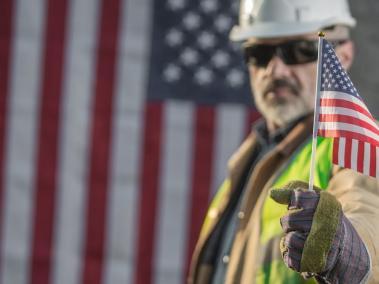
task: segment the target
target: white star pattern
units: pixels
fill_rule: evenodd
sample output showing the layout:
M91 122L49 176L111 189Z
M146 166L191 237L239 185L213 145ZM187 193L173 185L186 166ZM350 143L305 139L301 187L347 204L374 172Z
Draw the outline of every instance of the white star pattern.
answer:
M229 85L234 88L239 87L244 83L244 75L241 70L233 69L227 75L226 79Z
M208 13L215 12L217 10L218 6L217 2L214 0L204 0L200 2L200 8L203 12Z
M184 65L187 66L193 65L197 63L198 62L198 58L199 56L197 51L193 49L189 48L186 48L180 56L180 58Z
M171 29L166 35L166 42L170 47L174 47L179 45L182 44L183 40L183 33L179 30L175 29Z
M213 64L216 68L220 68L224 67L228 65L230 61L230 55L225 52L221 50L219 50L212 56L211 60Z
M211 83L213 79L214 76L212 71L209 69L205 67L200 67L195 73L194 78L195 82L200 85L206 85Z
M232 49L237 52L240 53L241 51L241 47L240 43L233 42L229 42L229 45L230 43Z
M174 11L179 10L184 8L186 3L186 0L168 0L167 3L167 5L169 9Z
M176 81L180 79L181 75L181 69L177 66L173 64L170 64L164 69L163 74L165 80L170 83Z
M231 28L237 15L232 12L232 5L226 6L217 0L199 0L194 3L187 0L165 0L165 7L168 25L163 25L164 30L160 32L160 37L166 47L167 53L163 51L161 59L166 62L160 67L161 73L161 78L165 84L169 84L174 88L180 84L196 85L203 88L216 91L222 98L225 97L220 90L227 90L232 93L240 90L246 85L246 77L240 58L241 47L239 43L234 45L227 43L228 35ZM205 91L204 94L199 94L195 96L207 96L214 93ZM238 7L237 3L233 7Z
M321 91L337 91L347 93L356 97L360 98L353 84L347 74L343 69L336 56L333 50L329 45L325 43L323 48L325 48L324 53L321 64L322 68L322 75L321 82L322 86ZM336 58L335 60L332 58Z
M202 49L206 49L214 47L216 43L216 39L215 35L209 32L205 31L199 35L198 41L199 45Z
M231 4L231 8L232 12L236 13L237 15L239 11L239 1L233 1L232 6Z
M192 12L189 12L184 16L183 21L184 26L186 29L191 31L192 30L199 28L199 27L201 24L201 19L199 15Z
M232 20L230 17L223 15L219 15L215 20L214 24L217 30L217 31L222 32L228 31L230 28L232 24Z

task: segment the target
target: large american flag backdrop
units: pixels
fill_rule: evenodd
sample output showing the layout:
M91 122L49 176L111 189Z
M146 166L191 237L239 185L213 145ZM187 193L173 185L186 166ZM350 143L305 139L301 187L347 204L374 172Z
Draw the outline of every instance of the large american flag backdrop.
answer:
M236 47L228 43L227 34L237 15L235 3L230 0L0 0L0 266L1 284L88 283L184 283L190 257L212 192L221 182L225 174L227 160L249 130L251 122L257 117L250 104L248 79Z

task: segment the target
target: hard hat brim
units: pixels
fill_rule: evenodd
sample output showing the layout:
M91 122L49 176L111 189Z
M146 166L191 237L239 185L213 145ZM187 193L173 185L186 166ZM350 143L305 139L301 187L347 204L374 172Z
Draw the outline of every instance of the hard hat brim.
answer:
M317 32L322 29L334 25L343 25L351 27L354 27L356 23L355 19L351 17L343 19L330 18L321 22L319 21L303 23L285 22L281 23L275 22L255 23L247 27L235 26L232 29L229 36L231 41L235 41L237 42L246 40L250 38L274 38L279 37L294 36L312 33L313 32Z

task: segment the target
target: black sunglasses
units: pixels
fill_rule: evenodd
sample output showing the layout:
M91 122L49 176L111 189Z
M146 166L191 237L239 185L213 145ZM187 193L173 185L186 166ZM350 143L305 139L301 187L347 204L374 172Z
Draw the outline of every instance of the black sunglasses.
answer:
M255 44L249 45L244 47L244 56L246 64L251 64L260 67L266 67L274 55L278 56L285 64L290 65L303 64L316 61L318 54L318 40L294 40L292 41L288 41L278 44ZM342 43L346 40L342 40L340 41L336 41L331 43L335 46Z

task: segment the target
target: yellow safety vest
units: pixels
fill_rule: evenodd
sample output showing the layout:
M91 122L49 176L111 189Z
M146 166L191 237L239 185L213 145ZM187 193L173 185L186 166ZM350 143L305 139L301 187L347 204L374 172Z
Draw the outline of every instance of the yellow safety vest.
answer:
M296 180L309 181L309 175L312 140L307 140L298 150L293 153L289 161L284 165L282 170L273 184L273 188L279 188L291 181ZM280 239L283 235L279 220L286 212L287 207L279 204L267 197L263 206L262 212L261 223L260 246L263 250L275 240ZM268 263L262 263L256 274L256 279L255 283L259 284L268 283L286 283L290 284L311 283L317 283L312 279L306 281L297 273L286 267L282 259L273 259ZM315 186L325 190L327 187L331 176L332 168L332 148L333 146L332 139L328 138L318 137L316 157L316 165L314 181ZM230 184L230 180L225 180L213 200L209 209L218 208L220 202L228 191ZM209 220L207 216L203 225L201 234L206 233L209 228Z

